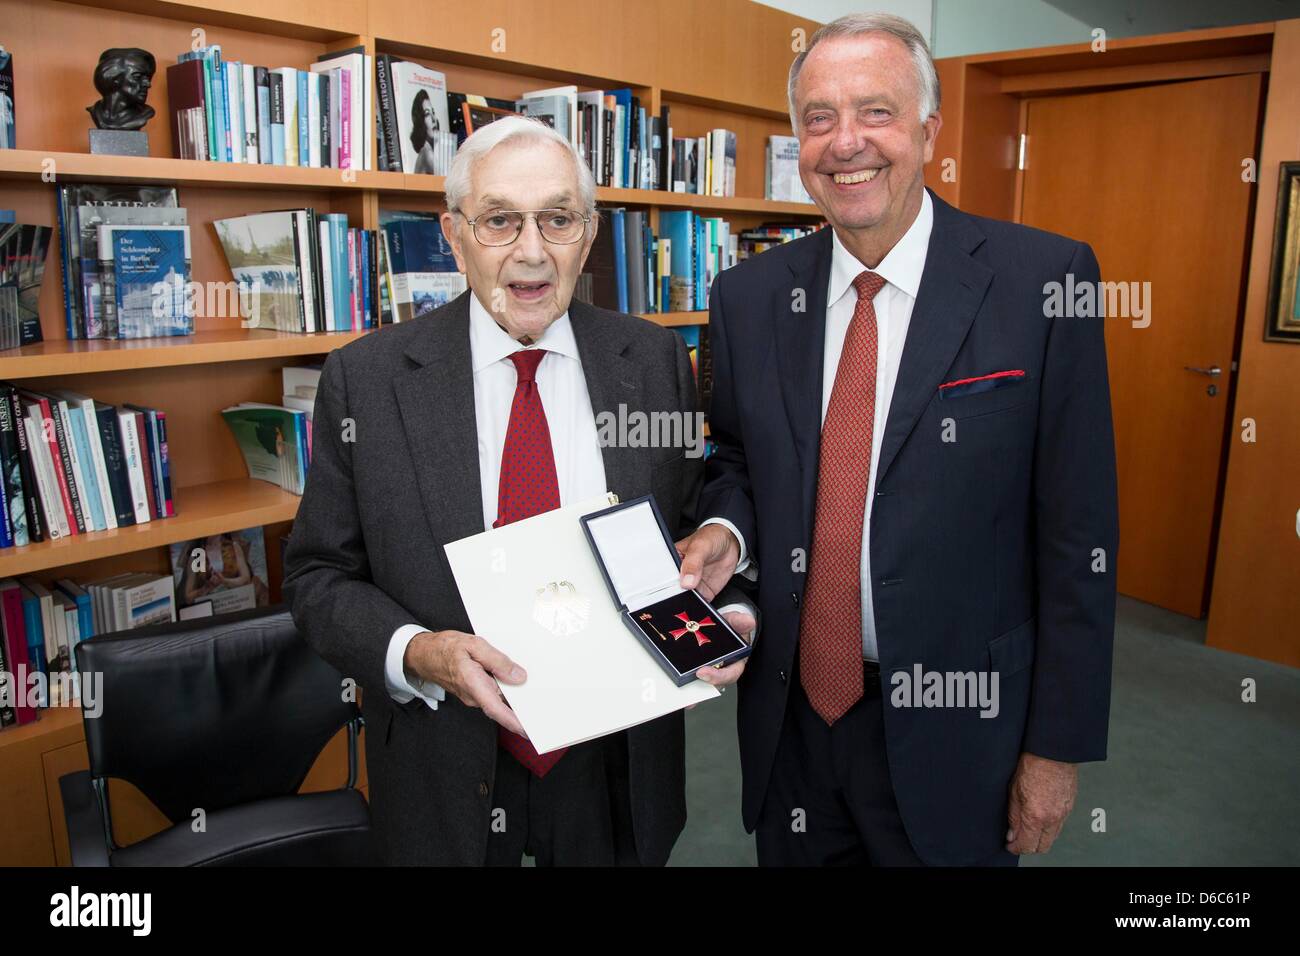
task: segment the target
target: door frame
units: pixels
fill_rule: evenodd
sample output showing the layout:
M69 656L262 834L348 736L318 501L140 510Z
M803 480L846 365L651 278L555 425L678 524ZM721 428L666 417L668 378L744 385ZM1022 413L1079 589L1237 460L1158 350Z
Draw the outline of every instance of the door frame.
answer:
M1254 156L1259 160L1276 23L1268 22L1142 37L1107 39L1103 51L1084 43L940 59L935 62L941 84L943 125L932 162L926 167L927 183L941 198L969 213L1016 222L1021 220L1024 173L1020 162L1021 138L1027 129L1028 105L1035 98L1087 93L1249 73L1261 73L1261 101ZM1240 262L1240 285L1227 387L1225 425L1220 457L1200 618L1208 617L1225 499L1229 455L1236 417L1236 397L1246 309L1246 295L1259 181L1253 184L1245 243ZM956 177L945 176L946 167L957 170Z

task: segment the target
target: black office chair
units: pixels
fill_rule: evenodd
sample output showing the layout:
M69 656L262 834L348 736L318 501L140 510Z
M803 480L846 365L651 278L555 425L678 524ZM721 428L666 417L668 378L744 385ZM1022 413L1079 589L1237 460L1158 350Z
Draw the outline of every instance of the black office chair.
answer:
M62 776L60 782L73 862L75 866L344 865L373 863L368 804L356 788L357 740L362 721L357 704L343 700L342 677L301 639L287 610L280 606L94 637L76 646L79 672L102 674L100 716L90 717L83 694L83 717L90 769ZM113 840L107 782L114 777L133 783L174 825L125 848ZM344 789L299 795L298 788L323 748L345 724L348 729L349 776ZM196 833L197 809L204 811L204 826Z

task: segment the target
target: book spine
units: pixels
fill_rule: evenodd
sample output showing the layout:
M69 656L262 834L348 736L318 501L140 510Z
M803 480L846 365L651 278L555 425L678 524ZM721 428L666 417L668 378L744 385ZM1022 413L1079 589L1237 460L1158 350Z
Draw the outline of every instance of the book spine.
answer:
M80 423L75 410L68 407L67 402L62 399L52 404L62 423L77 494L88 531L104 530L102 515L97 515L97 490L94 486L85 437L78 427Z
M251 64L242 64L243 123L244 127L244 146L246 163L255 164L260 163L259 131L257 103L258 99L255 67Z
M21 429L17 427L9 397L7 385L0 385L0 452L0 481L3 485L3 497L5 510L4 523L13 545L24 546L31 543L26 516L26 499L23 486L19 436Z
M352 70L345 68L339 68L339 88L340 92L339 113L339 169L353 169L352 132Z
M145 414L133 409L132 414L135 425L140 457L141 476L146 496L146 505L150 520L160 517L155 490L152 439Z
M357 237L355 229L348 229L346 233L347 237L349 296L350 328L354 331L359 330L360 307L358 292L359 264L358 259Z
M236 61L224 63L227 80L226 90L227 98L227 110L230 120L230 140L232 161L241 164L246 162L244 139L242 80L243 75L242 64Z
M136 524L128 472L123 451L123 444L116 410L111 405L96 409L99 433L104 451L105 465L109 481L113 508L120 528Z
M85 399L80 405L88 452L99 496L99 502L103 515L105 527L110 530L117 528L118 524L109 481L101 434L93 400Z
M26 431L31 452L39 499L51 540L68 537L72 531L63 509L48 446L44 437L44 431L38 406L31 406L22 421Z
M381 54L376 58L377 88L380 110L380 170L395 171L401 172L400 149L394 152L397 146L396 119L393 102L391 68L392 57L386 54Z
M87 524L81 504L80 487L75 468L71 437L67 432L62 416L56 402L53 406L46 399L42 399L42 414L48 417L53 423L54 438L51 446L53 459L58 469L58 475L67 504L71 506L71 519L75 521L77 533L84 533L94 528Z
M297 139L297 164L301 167L310 166L309 109L309 95L308 90L310 73L304 70L296 71L297 125L295 132Z
M73 280L69 260L69 238L67 217L65 210L69 186L58 187L56 206L59 237L61 271L62 275L65 313L65 330L68 339L76 339L73 303Z
M319 260L321 268L323 291L325 331L336 331L333 274L332 232L330 223L326 218L319 222L320 240L320 253Z
M270 132L272 149L271 162L276 165L286 165L285 146L285 124L283 82L283 76L275 71L271 71L268 77L270 100Z
M271 106L270 75L268 68L255 65L254 71L256 90L256 108L259 162L263 164L272 164L271 122Z
M167 439L165 412L159 410L156 414L159 454L159 468L164 504L164 516L169 517L176 515L170 473L170 463Z
M6 386L4 397L14 428L17 444L19 475L21 480L22 500L26 521L29 542L36 543L46 539L46 524L42 515L37 485L27 432L23 422L22 407L19 402L16 387Z

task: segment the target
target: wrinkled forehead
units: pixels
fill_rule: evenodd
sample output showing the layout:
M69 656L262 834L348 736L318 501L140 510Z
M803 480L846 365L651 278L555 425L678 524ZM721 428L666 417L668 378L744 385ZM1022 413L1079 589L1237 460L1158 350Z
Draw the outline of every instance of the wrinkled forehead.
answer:
M500 144L476 161L471 171L471 201L475 209L500 208L517 209L578 208L582 202L578 171L571 155L562 145L544 140L512 139Z

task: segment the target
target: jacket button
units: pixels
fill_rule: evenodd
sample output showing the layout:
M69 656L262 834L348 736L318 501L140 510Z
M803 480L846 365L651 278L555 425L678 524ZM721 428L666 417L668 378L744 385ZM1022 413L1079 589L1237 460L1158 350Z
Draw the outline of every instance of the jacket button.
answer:
M779 681L783 684L787 682L787 676L785 670L779 670L778 675Z
M800 600L798 592L791 592L792 603L795 608L798 608L800 604Z
M478 792L480 796L487 796L489 793L489 787L486 781L481 781L478 787Z

